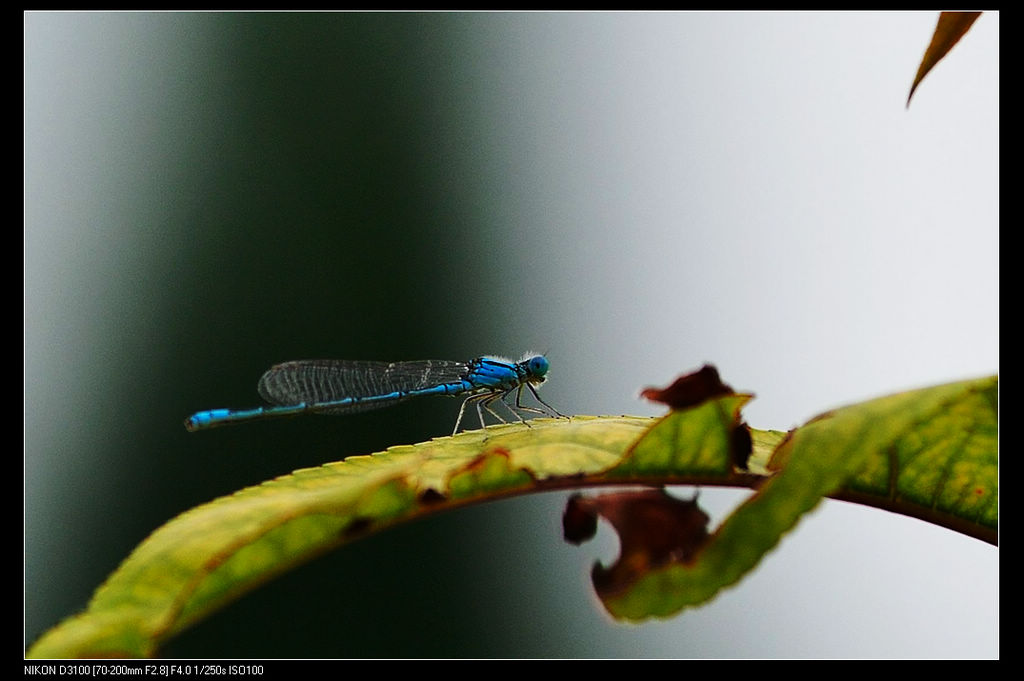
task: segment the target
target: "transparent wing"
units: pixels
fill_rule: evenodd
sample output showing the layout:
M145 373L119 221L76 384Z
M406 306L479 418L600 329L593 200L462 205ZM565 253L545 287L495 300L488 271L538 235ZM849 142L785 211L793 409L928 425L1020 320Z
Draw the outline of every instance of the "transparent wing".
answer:
M283 406L303 403L311 405L338 401L350 398L357 400L372 397L383 398L368 402L355 402L323 410L321 414L363 411L388 406L408 398L408 392L462 380L469 373L469 365L464 362L433 360L394 362L331 360L299 360L276 365L263 374L258 385L259 394L269 403Z

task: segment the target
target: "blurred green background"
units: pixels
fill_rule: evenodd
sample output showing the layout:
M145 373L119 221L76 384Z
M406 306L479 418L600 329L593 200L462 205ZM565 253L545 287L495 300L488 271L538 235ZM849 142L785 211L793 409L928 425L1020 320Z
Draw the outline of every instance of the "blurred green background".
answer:
M25 641L83 607L94 589L151 530L194 505L296 469L448 433L459 404L438 398L346 418L301 418L188 435L181 421L199 408L256 406L256 379L273 362L314 357L394 360L546 352L553 366L544 397L564 413L660 413L635 395L711 360L732 386L758 394L746 414L755 427L787 429L830 407L884 393L998 371L998 13L987 13L903 107L937 13L26 13L25 22ZM826 503L782 543L751 578L707 606L664 622L627 626L610 621L589 590L589 564L615 557L616 540L605 527L591 544L572 548L559 540L563 494L546 494L445 514L355 543L271 582L173 641L163 652L169 657L988 657L998 655L998 550L917 521L836 502ZM703 489L701 498L718 521L743 492Z

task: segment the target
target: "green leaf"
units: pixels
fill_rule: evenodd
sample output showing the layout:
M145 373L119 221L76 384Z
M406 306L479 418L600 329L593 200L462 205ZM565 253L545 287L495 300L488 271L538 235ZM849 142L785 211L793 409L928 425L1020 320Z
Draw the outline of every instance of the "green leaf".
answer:
M995 377L897 395L830 412L791 434L749 429L740 422L740 410L751 396L727 393L672 412L662 418L579 416L492 427L298 471L192 509L167 523L142 542L96 592L85 610L46 632L28 651L28 657L153 656L164 641L277 574L365 534L444 509L530 491L624 484L742 485L759 490L708 537L701 525L707 519L692 502L678 503L649 494L625 498L676 528L682 538L647 553L644 537L630 544L643 569L626 571L632 581L603 596L606 607L616 616L634 619L667 615L704 601L748 572L795 522L825 495L850 498L928 519L985 538L997 529L997 383ZM657 561L678 555L685 560L665 565ZM623 527L638 526L625 517Z
M889 439L867 445L880 447L834 497L866 504L926 520L996 544L998 528L998 384L996 376L897 395L878 401L877 407L887 409ZM833 427L827 418L817 428L825 432Z
M791 433L776 449L767 466L777 472L729 516L694 557L653 567L628 587L600 594L605 606L614 617L633 620L671 615L706 601L750 571L798 520L828 495L878 501L877 505L937 522L983 538L997 531L997 476L998 458L997 379L992 377L892 395L826 413ZM681 411L668 417L659 427L687 415ZM688 447L690 443L681 440L673 447ZM646 450L642 441L633 451Z
M655 419L635 417L575 417L571 420L534 420L529 427L520 424L490 427L416 445L395 447L381 453L302 470L216 500L179 515L144 540L95 593L85 612L66 620L42 636L27 653L32 657L153 656L163 641L275 575L368 532L428 513L486 498L548 487L557 480L579 481L612 467Z

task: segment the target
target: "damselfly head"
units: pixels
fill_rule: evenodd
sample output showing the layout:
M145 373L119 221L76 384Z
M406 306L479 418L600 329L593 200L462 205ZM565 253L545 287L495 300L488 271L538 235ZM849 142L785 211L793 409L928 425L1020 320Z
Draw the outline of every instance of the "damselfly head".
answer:
M544 355L535 355L525 359L521 362L526 368L530 376L531 383L542 383L549 370L550 364Z

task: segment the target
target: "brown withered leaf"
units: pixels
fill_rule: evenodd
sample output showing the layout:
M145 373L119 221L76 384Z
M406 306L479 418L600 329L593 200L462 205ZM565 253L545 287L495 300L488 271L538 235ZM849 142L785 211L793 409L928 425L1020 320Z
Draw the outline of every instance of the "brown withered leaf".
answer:
M646 388L641 393L641 397L649 400L663 403L676 410L680 410L697 405L709 399L734 392L731 387L721 381L717 369L712 365L706 364L700 370L678 377L668 388Z
M578 544L594 535L598 515L608 521L620 538L620 555L610 568L596 562L592 569L592 580L599 597L620 593L650 571L674 562L683 563L690 561L708 540L707 525L710 517L698 507L696 493L691 500L677 499L660 488L606 494L598 496L575 495L569 499L563 518L563 529L566 540Z
M909 93L906 105L908 107L913 94L923 79L938 62L944 57L969 29L982 12L941 12L931 42L925 52Z

